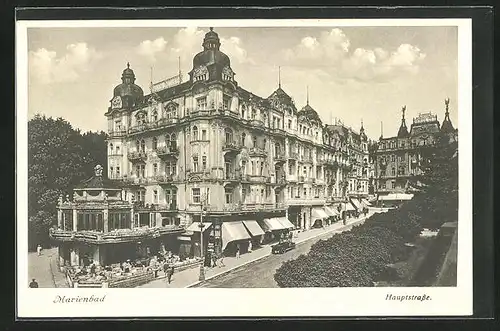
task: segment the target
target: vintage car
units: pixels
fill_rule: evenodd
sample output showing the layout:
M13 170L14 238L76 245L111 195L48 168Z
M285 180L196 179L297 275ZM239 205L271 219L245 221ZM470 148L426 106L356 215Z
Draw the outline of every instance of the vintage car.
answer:
M295 248L296 246L294 242L290 240L286 241L283 241L271 246L272 250L272 254L282 254L286 252Z

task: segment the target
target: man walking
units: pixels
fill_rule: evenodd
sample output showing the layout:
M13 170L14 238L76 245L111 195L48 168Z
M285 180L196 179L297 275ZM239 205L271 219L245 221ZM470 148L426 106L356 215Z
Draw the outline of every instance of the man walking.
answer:
M37 252L38 256L41 256L42 247L39 243L37 246Z
M172 262L168 268L167 273L167 280L169 284L171 283L171 279L174 272L174 266Z

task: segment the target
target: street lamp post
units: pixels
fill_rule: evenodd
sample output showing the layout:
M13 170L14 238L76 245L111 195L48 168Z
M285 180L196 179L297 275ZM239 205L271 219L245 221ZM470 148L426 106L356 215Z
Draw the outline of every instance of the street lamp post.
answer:
M201 208L200 219L199 228L200 226L200 253L201 261L199 275L199 281L203 281L205 280L204 261L204 256L203 235L203 230L204 226L203 221L203 216L205 209L205 203L207 198L205 194L200 201Z

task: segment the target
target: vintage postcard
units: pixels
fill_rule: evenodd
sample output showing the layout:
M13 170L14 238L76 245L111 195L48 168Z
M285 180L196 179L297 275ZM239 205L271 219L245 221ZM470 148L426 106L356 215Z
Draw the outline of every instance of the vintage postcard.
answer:
M472 315L472 156L471 21L467 19L329 20L192 20L62 21L18 21L16 30L17 138L17 316L23 317L359 316Z

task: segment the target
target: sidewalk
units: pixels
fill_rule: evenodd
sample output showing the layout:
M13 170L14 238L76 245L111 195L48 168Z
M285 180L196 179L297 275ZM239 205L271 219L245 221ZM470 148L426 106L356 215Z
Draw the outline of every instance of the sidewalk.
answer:
M42 255L38 257L37 253L28 253L28 274L29 278L26 285L34 278L35 278L40 288L68 287L64 274L59 271L57 264L58 253L56 248L42 249Z
M265 245L249 253L242 254L238 260L236 257L228 257L224 258L225 267L219 267L209 268L205 267L205 281L224 274L248 264L259 260L267 256L271 255L271 245ZM168 284L162 273L161 278L138 287L143 288L178 288L191 287L199 284L199 267L184 270L178 273L174 273L171 284ZM348 219L346 226L340 221L324 228L317 228L298 233L293 239L296 244L298 244L330 233L331 234L348 230L354 225L364 222L365 216L355 219ZM367 218L371 216L374 213L368 213Z

